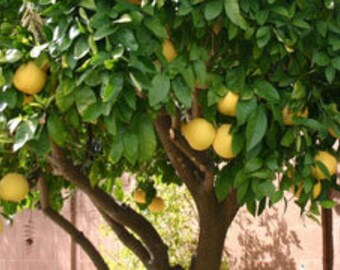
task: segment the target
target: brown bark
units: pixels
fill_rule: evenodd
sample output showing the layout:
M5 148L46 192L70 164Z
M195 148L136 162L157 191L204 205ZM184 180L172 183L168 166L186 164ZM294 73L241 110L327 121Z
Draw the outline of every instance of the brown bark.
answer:
M107 215L102 211L100 211L101 214L110 227L115 233L121 242L127 247L134 252L134 253L141 261L147 269L149 268L149 264L150 260L151 260L150 255L147 250L139 240L135 238L132 234L130 234L126 228L113 220Z
M332 209L322 209L322 224L323 244L323 270L333 270L334 258L333 238L332 213Z
M168 253L168 248L163 241L153 226L142 216L126 205L120 205L108 194L99 188L97 187L91 187L89 179L83 175L80 169L72 164L72 162L66 158L62 149L52 143L52 153L49 159L54 171L54 173L63 177L74 184L84 192L99 210L103 212L114 221L119 224L130 229L139 236L141 240L145 245L147 251L150 255L149 270L162 269L166 270L171 268L169 264Z
M222 258L224 244L226 233L232 222L239 208L237 203L234 189L229 195L224 202L218 203L214 195L210 195L210 198L206 198L199 211L200 219L200 228L199 239L197 247L196 254L193 256L190 268L192 270L203 270L207 269L212 270L219 270Z
M97 268L101 270L109 270L109 268L100 254L88 238L71 223L65 218L49 206L49 202L47 189L44 177L39 178L38 186L40 193L41 198L40 201L42 209L45 215L50 218L50 219L67 233L68 233L75 242L80 245L85 252L89 257Z
M214 192L214 165L206 158L204 153L192 150L182 139L172 135L177 133L174 131L170 132L171 126L171 118L165 114L159 114L155 124L156 129L161 142L168 155L170 161L178 174L188 188L196 204L198 210L200 230L197 249L192 258L190 270L219 270L221 262L225 236L227 231L239 208L236 199L235 191L232 191L224 202L218 202Z

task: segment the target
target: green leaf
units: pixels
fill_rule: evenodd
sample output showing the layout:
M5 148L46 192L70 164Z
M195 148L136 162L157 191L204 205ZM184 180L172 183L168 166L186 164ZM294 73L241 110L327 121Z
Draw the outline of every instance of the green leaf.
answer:
M14 152L21 148L22 147L30 140L34 137L35 132L37 128L38 122L37 120L33 121L29 120L28 121L22 122L20 124L16 130L14 140L13 146L13 150Z
M334 80L336 75L336 71L334 67L330 65L325 69L325 75L328 82L330 85Z
M135 125L137 133L139 145L139 160L143 161L147 161L152 159L156 149L157 143L156 137L151 119L146 115L137 114L135 121Z
M95 11L96 9L96 5L94 0L80 0L79 4L78 5L87 9Z
M271 204L274 204L278 202L283 198L284 194L282 190L279 190L275 192L270 195L270 198Z
M122 28L117 34L117 35L118 42L121 42L125 47L131 51L137 51L139 47L139 45L137 41L136 40L134 33L130 29L126 29Z
M219 202L223 201L228 195L233 185L233 182L237 174L241 168L241 166L230 163L222 169L221 173L217 175L217 177L215 187L215 193Z
M153 17L146 19L144 22L147 28L156 36L162 39L163 39L167 38L167 34L165 26L162 24L161 23L157 17Z
M245 30L248 28L248 25L246 21L242 16L240 12L240 10L238 0L224 0L224 5L226 13L228 17L231 21L242 29Z
M47 120L47 126L49 137L51 137L54 142L60 146L63 146L65 143L67 139L67 133L65 125L61 118L54 114L53 114L49 116Z
M90 169L89 176L90 184L93 189L96 186L103 176L102 174L103 172L103 167L101 162L99 161L95 161L92 165Z
M240 100L237 104L236 110L237 112L236 119L237 117L237 125L240 126L246 123L247 120L251 113L255 111L257 107L257 103L256 98L253 98L249 100Z
M124 148L124 156L127 160L129 162L133 165L137 161L138 155L139 145L138 136L134 133L130 131L129 131L125 133L123 138Z
M300 118L296 116L293 116L292 121L293 119L294 123L302 125L314 130L321 131L321 132L325 130L325 126L320 122L316 120L312 119Z
M8 107L12 109L16 106L17 100L17 92L9 89L5 90L7 91L0 91L0 112L4 110Z
M43 129L43 130L38 137L33 140L30 141L30 146L33 151L39 156L44 157L49 153L50 149L50 144L49 142L47 129Z
M256 171L256 170L260 169L263 165L263 160L257 157L253 157L255 158L250 159L245 165L244 169L247 173Z
M242 205L244 202L246 198L246 195L248 191L249 187L249 183L251 182L248 181L243 182L238 188L237 191L237 201L239 205Z
M340 56L338 56L333 58L332 57L331 63L334 68L339 71L340 71Z
M198 83L201 84L205 84L207 75L206 64L205 65L204 61L198 60L194 62L194 69Z
M222 1L218 0L214 0L216 1L211 1L206 4L204 11L204 15L206 20L212 20L219 16L223 9L223 5Z
M244 132L238 132L234 134L233 133L232 146L232 150L235 156L239 154L244 148L246 139L245 140Z
M95 94L93 90L90 88L86 86L82 87L77 88L77 90L75 94L75 99L77 108L80 115L83 116L85 112L92 104L96 103L97 99Z
M152 86L150 90L149 91L149 102L152 107L154 107L165 101L169 93L170 87L170 81L168 77L164 74L158 74L153 78L152 82Z
M264 98L266 100L271 102L276 103L280 101L280 97L278 92L269 82L262 80L258 80L260 81L255 82L254 88L254 92L260 97Z
M328 209L334 208L337 204L335 201L329 200L324 200L326 201L321 201L320 204L323 208Z
M188 85L185 83L181 77L177 76L173 82L172 83L172 88L174 91L176 97L184 106L184 107L188 109L191 108L192 98L192 92Z
M296 139L296 133L294 129L288 129L287 131L282 138L280 142L281 145L284 146L289 147Z
M293 87L293 91L291 95L292 99L301 99L305 98L307 93L306 92L306 87L302 84L303 83L299 80L295 82Z
M267 128L267 117L264 109L261 105L261 107L258 107L256 111L249 117L247 124L246 132L247 144L247 148L246 146L247 151L249 151L253 149L263 138L266 132Z
M0 88L1 88L6 84L6 80L3 74L2 68L0 66Z
M8 49L6 52L6 53L3 57L1 53L0 56L0 64L3 63L14 63L18 61L23 57L23 53L20 51L16 49Z
M326 65L330 64L330 60L329 56L325 53L323 52L317 51L313 53L312 62L315 63L320 66L328 66Z
M265 181L261 183L260 183L259 187L259 191L261 192L263 196L273 196L273 195L275 192L275 187L273 183L274 182L269 181Z
M111 104L98 102L92 104L86 108L83 112L82 117L83 121L88 122L92 122L96 120L103 112L104 114L105 108L106 110L109 105L111 109Z
M73 104L74 102L74 94L73 92L75 88L75 84L73 83L71 79L63 79L59 84L56 90L56 103L59 109L63 112L67 111Z
M181 74L183 78L189 87L190 89L194 89L195 85L195 76L193 70L191 66L189 66L187 67L181 71Z
M114 74L110 75L109 79L110 80L106 82L106 81L103 82L100 94L103 101L104 102L105 102L116 99L123 88L123 79L122 75L118 73L119 74Z
M78 38L75 44L74 49L74 57L77 61L78 60L84 57L89 51L89 45L86 37L82 36L79 38Z
M265 26L261 27L257 30L256 35L257 44L259 48L264 48L268 43L271 37L271 32L269 27Z
M122 156L124 152L124 147L122 134L118 134L118 135L113 137L111 143L111 145L109 153L109 158L112 163L117 163L120 159Z
M100 28L95 31L93 38L96 42L97 41L106 37L112 34L117 31L118 28L114 26L111 24L107 24L100 27Z

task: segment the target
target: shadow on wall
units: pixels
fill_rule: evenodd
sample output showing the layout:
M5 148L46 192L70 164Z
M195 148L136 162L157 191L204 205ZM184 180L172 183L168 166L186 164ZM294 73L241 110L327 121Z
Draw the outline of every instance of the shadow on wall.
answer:
M333 197L331 198L337 202L337 204L334 209L334 211L339 217L340 215L340 192L334 191L332 191L331 197Z
M278 210L273 207L272 211L268 211L256 220L244 211L240 213L238 217L235 221L236 226L241 230L237 238L241 251L236 258L229 250L225 249L223 254L228 258L228 262L230 269L249 270L265 270L278 269L285 270L298 269L292 253L292 247L302 249L299 239L296 232L288 228L288 225L283 216L280 215Z

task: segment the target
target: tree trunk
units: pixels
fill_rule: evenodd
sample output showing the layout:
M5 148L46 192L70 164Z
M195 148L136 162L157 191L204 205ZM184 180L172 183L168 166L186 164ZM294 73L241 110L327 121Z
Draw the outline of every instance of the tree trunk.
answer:
M323 270L333 270L333 254L334 252L333 247L333 236L332 229L333 231L332 224L332 209L322 209L322 224L323 244Z
M193 258L192 264L190 270L219 270L221 265L222 255L225 237L227 229L227 223L221 219L214 215L209 217L209 219L204 219L200 222L200 226L199 243L197 248L196 253Z
M170 116L165 113L160 113L155 123L156 130L166 152L172 165L190 192L196 204L199 215L199 222L200 230L197 248L192 258L190 270L219 270L220 268L224 244L226 233L239 208L236 199L236 195L234 190L231 191L226 199L222 202L218 202L216 197L214 188L215 178L215 165L212 161L208 159L204 152L195 151L185 142L172 126L172 122Z
M236 199L236 195L233 189L222 203L218 203L214 193L209 192L202 196L202 200L197 204L200 217L200 229L198 245L195 255L193 257L190 270L219 270L221 264L224 245L226 234L233 220L239 209Z

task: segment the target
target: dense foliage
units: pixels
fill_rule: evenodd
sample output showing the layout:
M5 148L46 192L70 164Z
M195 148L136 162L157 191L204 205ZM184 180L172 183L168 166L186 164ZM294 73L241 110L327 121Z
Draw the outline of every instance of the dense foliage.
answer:
M15 1L0 1L0 88L0 152L1 175L11 172L23 173L30 180L31 192L20 206L34 206L39 197L34 188L37 175L43 173L48 182L51 203L55 209L60 209L63 199L60 192L62 188L74 188L70 183L54 175L47 158L50 151L50 140L65 150L68 157L90 178L92 186L99 186L110 193L115 186L116 179L124 171L130 171L138 175L140 187L148 191L148 203L156 193L152 182L154 177L160 177L163 182L181 183L156 135L153 123L159 114L170 114L174 120L174 131L180 133L180 126L197 117L206 118L215 128L227 123L231 125L233 159L223 159L210 148L204 152L214 164L215 192L219 201L223 201L231 189L236 189L238 205L245 205L252 214L260 214L266 207L284 199L284 190L298 189L296 203L311 216L318 215L318 205L328 208L336 204L327 196L330 189L339 189L335 174L324 163L313 159L321 149L336 157L340 155L332 148L340 133L340 0L301 0L295 1L273 0L184 0L124 1L89 0L71 1L42 0L37 1ZM47 73L47 82L42 91L32 96L19 92L13 84L14 73L19 66L32 60ZM239 96L235 116L223 115L217 109L217 102L231 91ZM17 209L17 204L1 201L3 215L12 215ZM324 180L314 178L313 167L321 170ZM322 194L313 194L313 188L318 183ZM285 117L290 117L290 124L285 123ZM282 114L285 107L290 115Z

